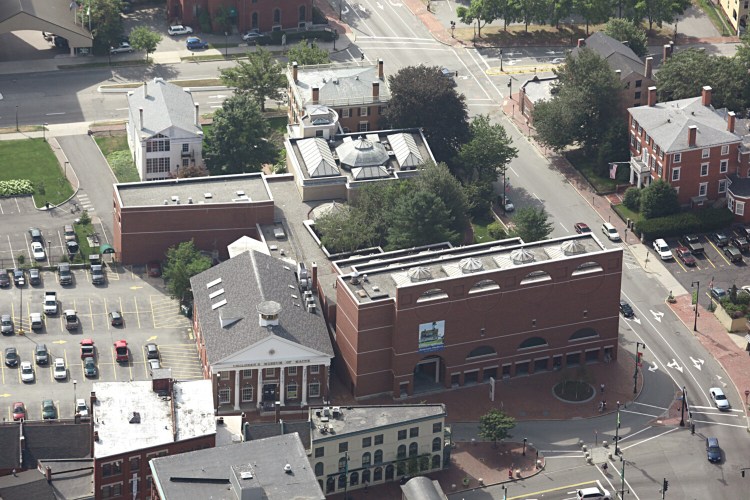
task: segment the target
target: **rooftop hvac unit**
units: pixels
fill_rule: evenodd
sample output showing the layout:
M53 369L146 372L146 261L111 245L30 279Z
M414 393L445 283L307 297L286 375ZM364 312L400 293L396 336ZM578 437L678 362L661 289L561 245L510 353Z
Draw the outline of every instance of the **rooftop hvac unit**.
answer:
M358 271L354 271L351 275L351 283L355 285L358 284L359 284L360 280Z
M171 198L172 201L175 202L179 202L179 197L175 195L174 194Z
M193 200L192 197L188 197L188 204L193 204Z
M307 305L307 312L311 313L315 312L316 308L316 306L314 302Z

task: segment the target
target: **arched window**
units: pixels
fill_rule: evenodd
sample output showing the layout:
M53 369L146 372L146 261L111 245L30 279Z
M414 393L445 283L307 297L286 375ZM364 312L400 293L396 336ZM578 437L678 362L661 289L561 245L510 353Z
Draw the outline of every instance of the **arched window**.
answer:
M489 346L479 346L471 351L467 356L467 360L470 358L482 357L486 356L497 355L495 349Z
M338 478L338 488L341 489L345 488L346 486L347 477L346 474L340 474Z
M382 480L383 471L382 467L379 467L375 468L373 476L373 481L378 481Z
M398 459L402 459L406 457L406 446L404 445L400 445L397 450L397 457Z
M496 290L500 288L497 282L491 279L484 279L474 284L470 289L469 294L491 290Z
M596 262L591 261L589 262L585 262L581 264L573 271L572 276L601 272L603 272L603 268L600 264Z
M374 463L377 464L381 464L383 460L383 454L382 450L376 450L374 454Z
M443 290L438 288L434 288L426 291L420 295L421 296L417 299L417 303L428 301L444 299L448 298L448 294Z
M326 484L326 492L328 493L332 493L336 489L335 487L336 483L335 478L332 476L327 479Z
M432 452L436 452L440 451L442 446L442 442L441 438L437 437L433 439L432 444Z
M346 468L346 459L345 457L341 457L338 462L338 470L339 472L343 472Z
M370 481L370 470L368 469L366 469L362 471L362 483L365 484L369 483Z
M409 457L412 457L417 456L418 452L418 445L416 442L412 442L409 446Z
M584 339L599 337L598 333L594 329L590 328L582 328L573 333L569 338L569 341L572 341Z
M303 4L303 6L300 6L298 11L299 13L299 22L305 22L306 20L306 8Z
M520 282L521 285L543 282L547 281L551 281L551 276L547 272L539 270L540 271L535 271L530 273L523 278Z
M369 467L371 464L371 453L369 452L365 452L362 456L362 467Z
M280 24L280 20L281 16L280 9L276 8L278 9L274 9L273 16L273 20L274 24Z
M436 455L438 454L432 456L432 468L435 469L439 468L441 463L441 459L440 455Z
M359 476L358 472L352 472L350 476L350 485L355 485L359 484Z
M532 337L525 340L519 345L519 349L523 349L539 347L547 346L548 345L546 340L540 337Z
M391 480L394 478L394 466L392 465L387 465L385 471L385 479L386 481Z
M399 461L398 463L397 461L397 466L396 473L400 476L401 476L405 475L406 471L406 462L404 461Z
M324 475L324 464L321 462L319 462L315 464L315 474L316 476L320 476Z

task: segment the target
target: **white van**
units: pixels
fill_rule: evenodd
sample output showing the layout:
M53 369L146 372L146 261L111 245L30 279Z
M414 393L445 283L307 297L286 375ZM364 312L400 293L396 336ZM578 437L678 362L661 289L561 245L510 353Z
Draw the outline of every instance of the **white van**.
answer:
M673 255L671 250L669 246L664 239L658 239L653 242L653 247L662 260L668 260L673 259Z

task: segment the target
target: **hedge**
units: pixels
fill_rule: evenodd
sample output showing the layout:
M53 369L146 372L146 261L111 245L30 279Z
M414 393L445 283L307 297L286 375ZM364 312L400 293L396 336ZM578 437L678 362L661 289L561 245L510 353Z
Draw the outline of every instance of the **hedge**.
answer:
M289 45L293 42L304 39L326 41L332 41L334 36L333 30L328 29L319 29L321 30L299 31L292 31L288 32L280 31L272 31L270 34L271 43L275 45L281 45L282 37L286 33L286 44ZM262 37L262 39L268 38L270 37ZM260 45L263 42L259 42Z
M663 238L677 236L689 233L698 233L707 232L724 228L730 225L733 219L733 214L725 208L708 208L699 211L682 213L664 217L640 220L635 227L635 232L646 240L651 241L657 238Z
M12 179L10 180L0 181L0 196L13 196L34 194L34 189L32 183L27 179Z

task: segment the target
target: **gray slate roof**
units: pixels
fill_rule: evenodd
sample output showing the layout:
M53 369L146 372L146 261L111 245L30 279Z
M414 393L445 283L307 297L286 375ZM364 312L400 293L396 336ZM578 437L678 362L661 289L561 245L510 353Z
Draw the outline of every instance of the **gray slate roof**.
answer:
M144 84L128 94L128 102L130 113L134 120L139 120L139 108L143 108L143 126L136 122L136 128L142 138L151 137L172 127L180 129L192 134L202 133L202 128L195 123L195 108L192 95L181 87L167 82L160 78L156 78L151 81L144 82Z
M729 175L730 184L728 187L728 191L732 193L735 196L743 198L750 198L750 178L740 177L735 174Z
M688 128L692 125L698 126L695 148L705 148L718 145L739 142L739 136L727 130L727 122L722 116L722 111L716 111L712 106L702 106L702 96L662 103L657 103L653 106L641 106L627 109L638 123L653 139L660 148L668 153L688 150Z
M90 428L88 424L56 423L32 423L26 422L23 427L25 439L24 468L36 468L38 459L50 459L85 458L90 457ZM11 469L18 466L19 448L19 423L7 423L0 426L0 469Z
M296 269L291 265L273 257L254 251L242 253L207 270L191 279L195 307L202 334L205 341L208 363L213 364L272 335L288 340L333 357L333 350L325 321L318 301L314 312L309 312L304 308L303 297L297 286ZM260 327L256 306L263 301L277 301L282 307L278 326ZM220 299L210 299L207 284L220 278L222 283L210 289L223 288L227 304L214 310L211 305ZM224 312L226 318L229 310L238 316L240 320L222 328L220 322L220 314Z
M253 441L278 436L285 434L290 434L297 433L299 436L304 447L307 448L310 446L311 426L309 420L290 422L283 421L279 423L261 423L250 425L248 431L248 441L253 440Z
M621 71L621 79L633 73L644 75L645 65L630 47L618 41L602 32L597 32L586 38L585 47L591 49L608 62L611 69ZM572 52L575 55L582 49L575 47Z
M378 76L378 64L347 63L309 66L299 66L296 87L304 106L312 103L312 88L319 87L319 104L331 106L340 106L348 103L371 102L372 98L372 82L379 82L379 101L387 102L390 98L387 80L380 80Z
M321 500L325 499L311 467L299 437L296 433L275 437L179 454L153 459L150 464L155 480L165 499L195 500L212 500L245 498L242 491L247 494L254 490L258 496L247 496L247 498L262 498L270 500ZM244 472L250 472L253 477L244 479L239 476ZM284 469L285 464L291 465L291 472L287 473ZM231 481L242 486L240 491ZM207 482L211 478L217 482ZM170 478L179 478L176 482Z

